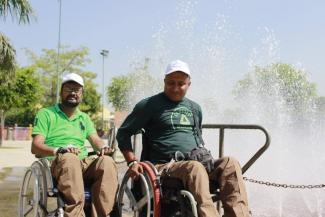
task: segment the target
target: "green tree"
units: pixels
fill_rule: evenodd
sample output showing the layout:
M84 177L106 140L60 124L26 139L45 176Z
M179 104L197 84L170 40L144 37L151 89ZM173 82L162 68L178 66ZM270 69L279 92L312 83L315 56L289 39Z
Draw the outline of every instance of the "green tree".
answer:
M2 129L4 126L5 118L7 114L12 113L10 114L22 112L28 110L30 111L35 110L36 106L39 105L39 100L42 93L42 89L38 78L35 74L33 70L29 68L24 68L17 70L16 75L14 82L9 82L8 84L0 86L0 107L1 123ZM2 145L2 136L1 134L0 143Z
M127 96L130 90L130 88L132 80L127 76L116 76L118 77L113 77L111 83L107 88L107 93L109 102L111 102L116 111L122 111L128 109L128 105Z
M11 44L9 43L9 39L4 35L0 33L0 85L7 83L8 81L13 79L16 65L15 58L15 51Z
M161 88L161 81L152 76L152 73L150 73L149 65L150 65L150 58L145 58L144 62L136 63L132 64L133 71L124 76L118 76L113 78L111 83L107 88L107 95L108 99L113 105L116 111L129 110L133 105L135 103L140 99L151 95L159 89Z
M85 112L93 118L101 109L100 98L101 100L101 95L97 92L95 83L91 80L94 79L95 79L96 75L93 73L89 72L87 73L83 73L83 75L87 75L84 77L87 77L87 80L85 80L85 90L82 104L80 105L80 109Z
M8 112L6 115L5 122L5 126L13 126L17 124L19 126L28 127L31 123L32 125L36 114L39 109L36 105L34 108L30 107L22 109L18 109L14 108L8 111Z
M9 40L4 34L0 32L0 85L5 83L14 78L15 69L16 65L15 58L15 51L14 47L10 44ZM0 0L0 15L5 21L9 14L13 20L16 18L19 24L24 23L29 23L31 18L33 14L33 10L31 6L27 0Z
M307 74L303 70L297 69L288 64L280 63L275 63L264 67L256 66L254 71L246 75L244 79L238 81L237 85L234 91L237 100L244 103L249 98L256 98L259 102L263 102L265 104L262 108L266 113L271 114L277 102L283 106L289 114L298 117L302 117L317 97L316 85L308 80Z
M59 72L60 75L73 72L79 74L84 78L85 82L85 88L84 101L81 106L81 110L88 112L92 115L98 112L100 108L100 94L96 90L95 85L93 81L96 77L95 73L88 71L84 69L87 64L90 63L90 59L88 58L89 52L87 48L83 47L76 49L71 49L67 46L64 46L60 55ZM52 49L43 49L40 57L30 50L26 50L26 53L29 57L32 63L31 67L32 67L39 73L42 84L46 91L42 100L42 105L44 107L53 105L56 101L58 73L57 66L57 54L56 50Z

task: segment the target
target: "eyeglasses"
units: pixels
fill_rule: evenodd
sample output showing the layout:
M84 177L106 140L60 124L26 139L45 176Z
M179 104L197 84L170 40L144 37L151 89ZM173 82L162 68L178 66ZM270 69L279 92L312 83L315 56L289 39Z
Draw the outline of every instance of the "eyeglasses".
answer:
M79 95L82 93L83 89L81 88L63 88L63 91L69 93L73 93L73 92Z

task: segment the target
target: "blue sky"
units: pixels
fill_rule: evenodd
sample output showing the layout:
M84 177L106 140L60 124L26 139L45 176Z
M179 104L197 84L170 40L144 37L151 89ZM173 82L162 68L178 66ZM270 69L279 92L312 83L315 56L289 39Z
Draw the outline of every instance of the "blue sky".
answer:
M99 53L103 48L110 51L109 56L105 61L105 83L108 83L111 77L129 72L131 63L149 57L153 59L153 69L161 74L166 63L173 59L182 59L189 62L194 74L201 74L206 77L212 75L224 81L221 85L230 90L237 80L241 79L255 64L264 65L273 61L279 61L292 64L307 71L312 82L316 82L320 94L325 96L325 63L324 59L325 43L325 2L320 0L316 1L276 0L271 1L253 0L203 0L199 1L171 0L152 1L146 0L129 1L123 0L115 1L109 0L103 1L62 0L61 43L75 49L83 45L89 48L92 63L87 66L88 70L98 73L97 81L101 91L102 59ZM33 0L30 1L36 12L37 20L28 25L18 25L10 19L0 21L0 31L7 35L16 48L18 63L23 66L29 64L21 48L29 48L39 54L42 48L51 48L56 49L58 41L58 30L59 0Z

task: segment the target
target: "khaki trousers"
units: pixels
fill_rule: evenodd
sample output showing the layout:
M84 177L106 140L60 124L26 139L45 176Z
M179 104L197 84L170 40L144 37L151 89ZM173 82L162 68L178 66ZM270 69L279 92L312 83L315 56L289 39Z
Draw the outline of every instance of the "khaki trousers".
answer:
M57 186L59 191L63 194L65 203L66 203L64 217L84 217L85 215L83 208L84 206L84 182L91 186L91 196L92 200L91 205L91 217L107 217L113 208L118 187L117 168L112 158L108 156L100 156L102 157L92 156L88 157L83 160L79 160L75 154L70 153L66 153L57 157L56 157L52 164L51 168L53 177L57 180L58 184Z
M209 180L213 180L217 182L220 189L221 199L224 211L224 217L251 217L247 199L247 195L243 181L240 165L239 165L238 161L231 157L224 157L217 160L215 164L215 169L209 175L206 171L203 165L196 161L181 161L173 163L169 166L167 174L173 177L181 179L184 185L193 195L197 203L198 213L199 217L220 217L220 215L217 211L216 207L212 200L209 188ZM166 163L161 165L157 165L157 169L160 171L168 166Z

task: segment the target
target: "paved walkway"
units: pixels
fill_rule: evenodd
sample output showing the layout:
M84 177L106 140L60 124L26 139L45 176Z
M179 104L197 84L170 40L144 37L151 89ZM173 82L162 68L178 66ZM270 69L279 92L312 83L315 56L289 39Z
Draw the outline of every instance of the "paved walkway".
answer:
M18 197L20 185L26 167L28 167L35 159L30 150L31 146L31 141L4 141L3 145L0 148L0 217L8 217L17 216L18 206Z
M30 150L31 148L31 141L4 141L4 143L0 148L0 171L2 168L9 167L25 167L31 165L31 164L35 159L34 155L32 155Z

